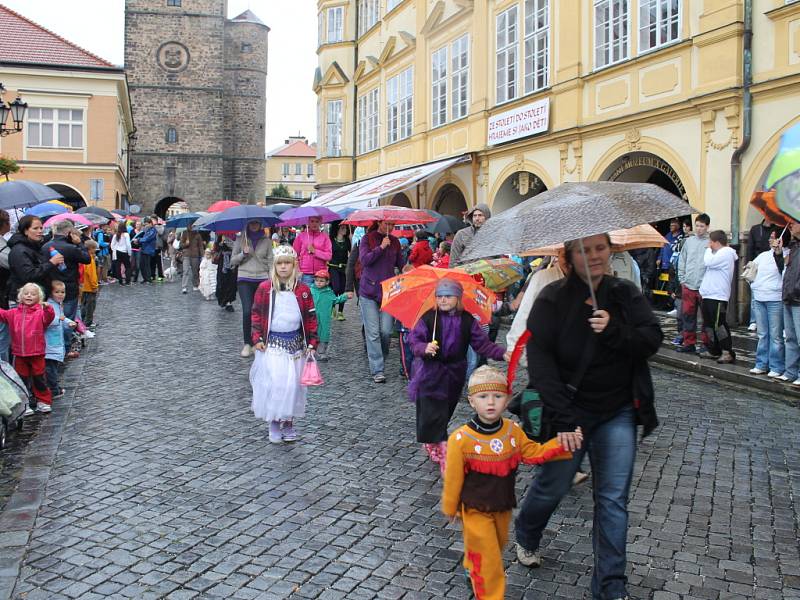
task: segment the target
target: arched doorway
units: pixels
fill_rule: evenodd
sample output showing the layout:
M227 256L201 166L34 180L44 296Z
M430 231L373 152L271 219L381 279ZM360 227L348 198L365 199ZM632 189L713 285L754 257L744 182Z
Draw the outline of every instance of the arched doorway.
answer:
M492 206L492 214L498 214L548 189L543 181L539 177L532 173L524 171L520 171L512 174L505 180L499 189L494 199Z
M606 181L612 181L636 183L652 183L688 201L686 190L677 173L671 165L656 155L645 152L633 152L622 156L613 162L603 173L599 179ZM654 225L663 235L669 231L669 219Z
M409 208L413 208L411 202L409 198L405 193L401 192L394 195L390 200L389 204L393 206L397 206Z
M443 215L447 215L461 218L468 209L464 195L458 187L452 183L448 183L439 190L434 201L433 209Z
M175 197L165 197L156 203L154 210L154 213L160 218L165 219L180 213L187 212L189 211L188 205L181 198Z
M66 184L58 183L48 183L47 186L59 193L64 197L62 201L72 206L73 210L83 207L87 205L83 195L76 189Z

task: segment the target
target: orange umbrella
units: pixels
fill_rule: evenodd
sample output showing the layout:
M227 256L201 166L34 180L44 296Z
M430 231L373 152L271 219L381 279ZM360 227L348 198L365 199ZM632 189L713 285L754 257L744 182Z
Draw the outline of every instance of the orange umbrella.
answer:
M660 248L669 242L654 228L648 224L643 224L631 228L613 231L610 234L612 245L612 251L619 252L647 248ZM564 248L563 244L548 246L524 252L523 256L555 256Z
M399 320L408 328L412 328L425 312L436 307L435 288L440 280L446 278L459 282L463 287L464 291L462 299L464 310L479 318L482 324L489 323L492 313L492 307L495 301L495 294L479 283L471 276L465 273L446 269L437 268L425 265L382 282L383 299L381 308Z
M755 208L766 218L775 225L779 227L786 227L791 219L781 211L776 202L776 198L775 189L768 191L757 191L751 196L750 204Z

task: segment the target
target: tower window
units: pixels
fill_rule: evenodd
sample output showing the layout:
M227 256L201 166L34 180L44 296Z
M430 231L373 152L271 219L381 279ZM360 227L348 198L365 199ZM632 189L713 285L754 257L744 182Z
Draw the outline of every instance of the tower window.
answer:
M251 43L242 42L241 45L241 53L252 53L253 49Z
M167 6L170 7L181 7L181 0L167 0Z
M177 143L178 139L178 135L176 129L172 127L167 129L166 138L166 142L172 144Z

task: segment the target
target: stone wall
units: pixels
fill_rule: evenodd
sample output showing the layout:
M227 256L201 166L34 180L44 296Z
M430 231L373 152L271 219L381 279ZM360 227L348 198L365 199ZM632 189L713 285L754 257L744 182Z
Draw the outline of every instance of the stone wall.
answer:
M190 210L205 210L211 203L224 197L223 183L221 176L223 169L223 157L208 157L185 155L133 154L131 158L131 188L136 190L135 202L143 207L143 213L147 214L152 213L156 204L164 197L174 197L183 200L189 205Z

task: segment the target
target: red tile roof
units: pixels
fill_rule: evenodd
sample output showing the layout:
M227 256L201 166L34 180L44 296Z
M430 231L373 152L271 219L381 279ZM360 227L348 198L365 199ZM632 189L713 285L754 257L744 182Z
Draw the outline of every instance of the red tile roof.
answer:
M103 68L120 68L107 61L83 49L5 6L0 5L0 62L43 64L65 66Z
M277 156L290 157L309 157L316 158L317 153L315 145L314 147L301 140L294 140L277 148L267 155L271 157Z

